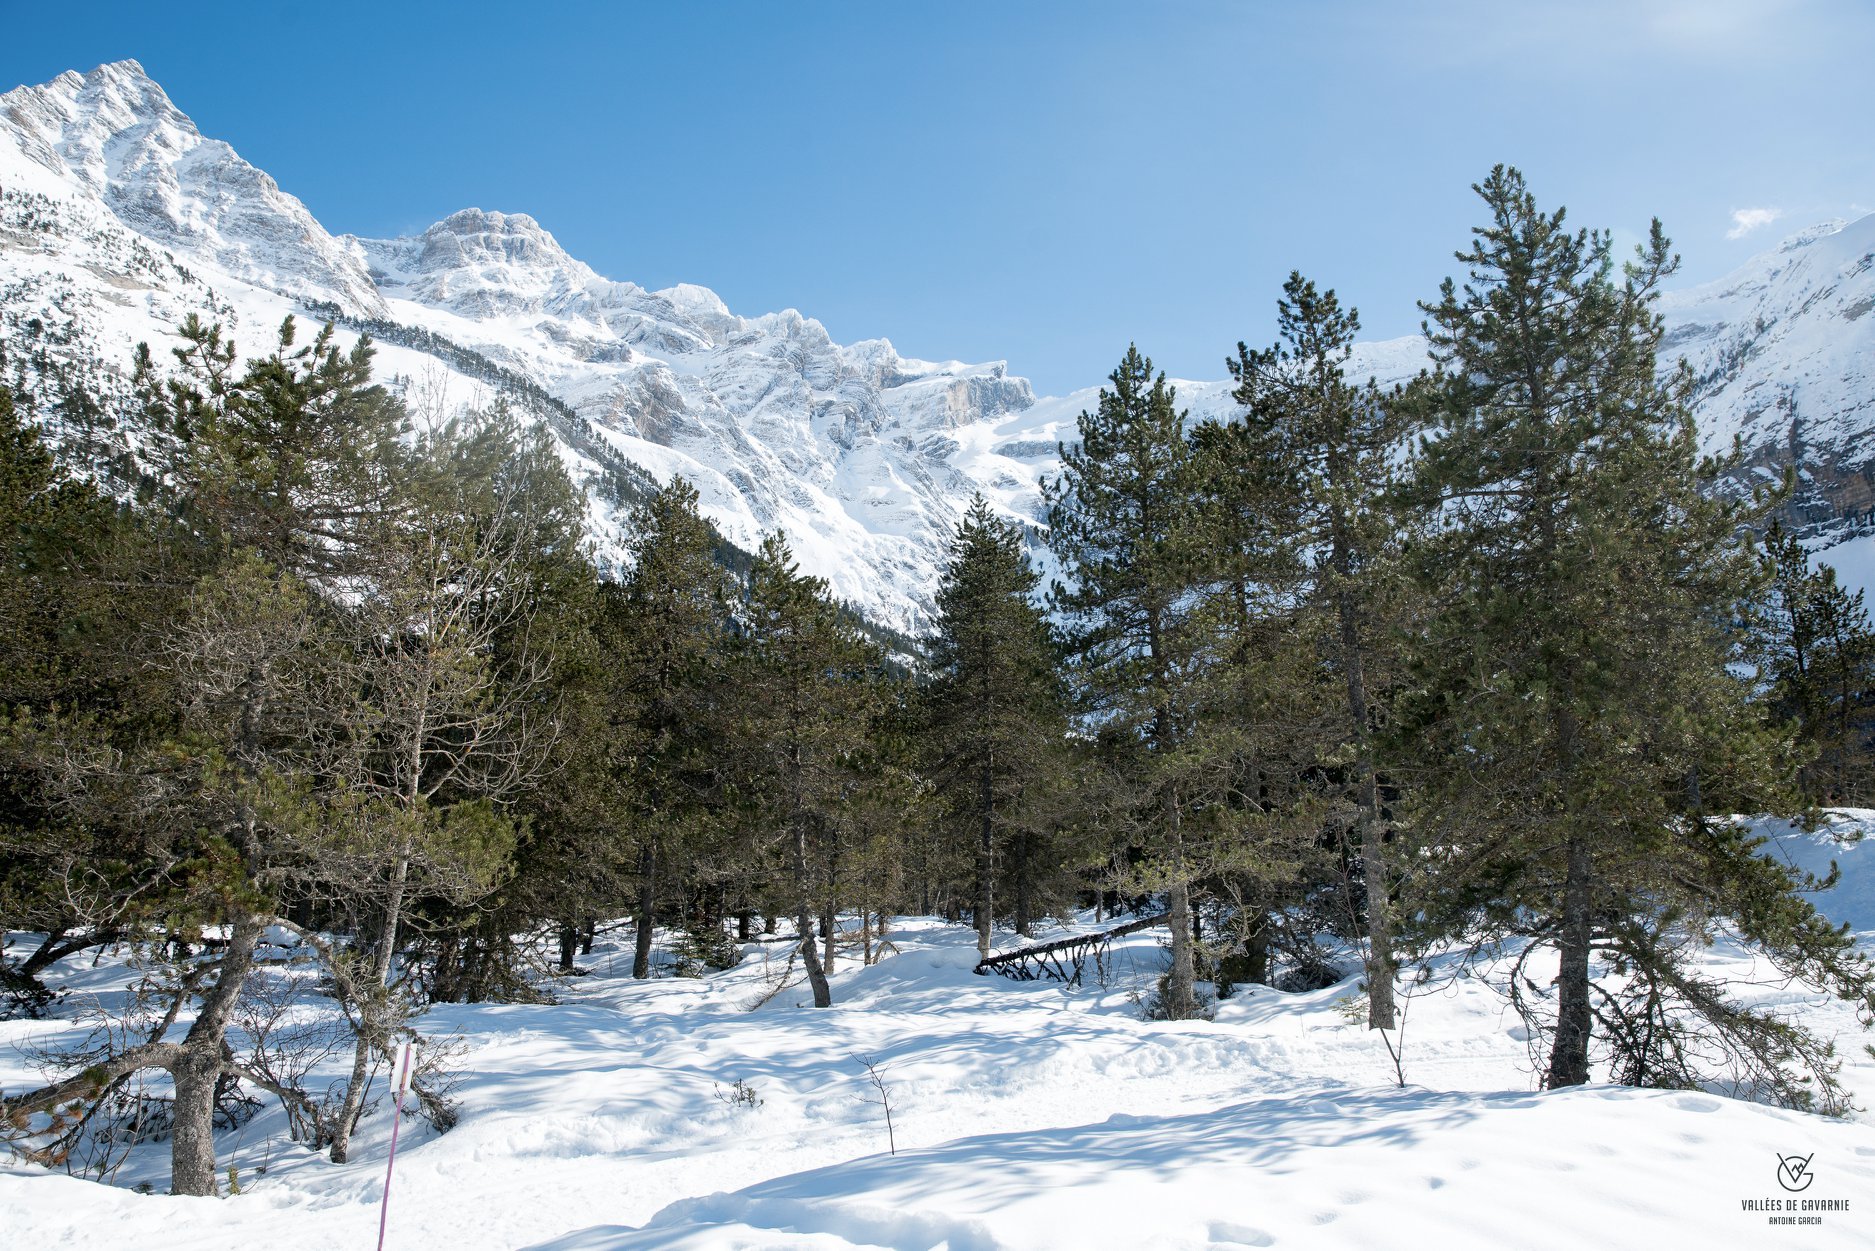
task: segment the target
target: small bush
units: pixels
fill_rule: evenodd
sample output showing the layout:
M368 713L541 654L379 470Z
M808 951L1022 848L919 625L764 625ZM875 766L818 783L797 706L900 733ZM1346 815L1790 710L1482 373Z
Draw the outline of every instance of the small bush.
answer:
M1293 966L1274 979L1277 989L1290 993L1299 993L1324 989L1341 981L1345 974L1339 967L1318 955L1303 955Z
M753 1110L761 1107L764 1101L760 1098L755 1088L744 1080L738 1078L726 1092L719 1084L713 1083L715 1097L731 1108Z

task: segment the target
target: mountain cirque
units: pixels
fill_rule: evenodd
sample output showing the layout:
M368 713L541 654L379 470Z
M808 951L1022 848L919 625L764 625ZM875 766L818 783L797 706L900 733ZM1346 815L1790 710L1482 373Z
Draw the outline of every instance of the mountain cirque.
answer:
M1042 513L1038 483L1098 388L1043 399L1003 365L906 360L883 338L840 346L817 321L791 310L750 318L731 313L711 290L685 284L658 291L600 277L528 215L463 209L412 238L373 240L331 235L300 202L226 144L204 136L132 60L0 96L0 336L58 354L96 386L119 386L136 342L165 346L188 311L223 321L244 348L266 347L286 314L370 330L380 343L380 366L418 408L445 408L505 391L553 430L569 468L588 493L591 551L602 565L622 560L620 480L690 478L723 534L745 548L776 527L787 534L803 566L875 621L914 634L925 628L951 525L976 491L1033 528ZM1875 217L1811 228L1720 281L1667 296L1670 350L1694 368L1703 441L1715 451L1743 438L1754 477L1797 463L1802 480L1791 510L1818 547L1852 536L1875 505L1875 341ZM1363 344L1352 369L1389 381L1410 376L1424 361L1420 340ZM1180 383L1181 399L1200 415L1229 409L1227 383Z

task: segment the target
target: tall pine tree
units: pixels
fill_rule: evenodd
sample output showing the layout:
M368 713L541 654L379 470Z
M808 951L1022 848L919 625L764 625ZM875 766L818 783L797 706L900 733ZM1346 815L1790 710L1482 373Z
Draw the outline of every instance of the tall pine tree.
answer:
M1061 768L1067 725L1049 624L1033 597L1039 578L1029 566L1018 528L997 516L979 494L957 526L950 547L950 559L937 595L938 627L928 652L936 675L926 695L926 759L953 828L965 834L976 864L975 920L980 954L989 955L992 919L998 915L999 866L1006 865L1015 885L1014 917L1024 931L1031 916L1035 845L1047 836L1046 823L1035 820L1038 799Z
M1589 1081L1597 1028L1618 1081L1679 1086L1719 1077L1702 1069L1716 1056L1733 1079L1762 1096L1802 1103L1805 1067L1833 1094L1825 1052L1792 1024L1739 1006L1691 969L1688 955L1727 921L1785 967L1802 968L1844 997L1875 1008L1866 962L1797 895L1791 873L1758 855L1738 824L1708 815L1790 806L1788 742L1760 728L1749 683L1729 666L1742 655L1738 625L1761 586L1760 567L1741 535L1748 507L1705 497L1684 372L1656 375L1662 328L1651 302L1674 262L1658 223L1635 260L1617 274L1605 233L1567 230L1562 212L1539 212L1518 171L1499 166L1478 189L1490 216L1460 259L1469 275L1425 307L1437 373L1419 391L1437 431L1421 448L1414 490L1432 533L1416 553L1432 604L1399 742L1415 751L1424 786L1415 819L1438 833L1447 869L1439 884L1470 925L1525 938L1509 986L1537 1038L1549 1039L1544 1083L1559 1088ZM1531 1001L1533 962L1548 950L1558 959L1553 1003ZM1598 955L1628 975L1614 989L1596 984Z
M1198 497L1197 463L1185 434L1185 413L1176 407L1176 392L1135 347L1130 347L1092 411L1080 414L1078 445L1062 447L1062 474L1043 488L1048 505L1049 541L1065 575L1049 596L1066 622L1072 669L1087 715L1131 751L1142 860L1138 882L1166 894L1172 958L1161 1009L1174 1020L1196 1014L1191 887L1201 873L1188 826L1201 784L1192 733L1213 641L1199 597L1209 557Z
M751 567L733 678L731 773L745 802L743 819L780 834L784 865L781 903L797 924L798 947L817 1008L832 1005L825 960L814 942L817 919L831 955L845 808L863 780L880 689L871 678L883 660L828 595L824 580L801 574L783 537L774 533L764 540Z
M1232 395L1243 408L1244 457L1277 483L1268 513L1280 519L1307 556L1301 595L1328 619L1321 637L1322 660L1341 686L1341 714L1318 748L1330 771L1344 776L1363 881L1369 1028L1390 1028L1395 1023L1393 933L1384 818L1373 738L1381 717L1381 696L1394 651L1390 613L1398 606L1395 526L1388 502L1397 478L1393 463L1405 430L1399 410L1372 384L1354 384L1344 374L1360 325L1357 311L1343 308L1335 294L1292 271L1278 305L1279 342L1256 352L1242 344L1228 366L1237 386Z

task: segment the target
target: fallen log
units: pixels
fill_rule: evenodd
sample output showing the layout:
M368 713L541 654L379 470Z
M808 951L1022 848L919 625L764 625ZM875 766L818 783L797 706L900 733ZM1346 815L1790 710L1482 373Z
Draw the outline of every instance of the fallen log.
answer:
M1047 979L1061 981L1071 986L1080 984L1086 961L1093 959L1098 970L1104 972L1107 949L1113 939L1167 923L1168 914L1137 919L1105 931L1074 936L990 956L979 961L974 970L977 975L986 975L991 972L1020 981Z

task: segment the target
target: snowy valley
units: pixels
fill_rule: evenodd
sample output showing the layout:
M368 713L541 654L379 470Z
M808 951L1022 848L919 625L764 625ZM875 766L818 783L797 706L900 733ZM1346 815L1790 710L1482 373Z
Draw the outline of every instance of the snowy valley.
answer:
M1428 319L1468 364L1382 406L1353 388L1414 379L1428 361L1424 337L1359 342L1343 307L1297 275L1284 290L1283 349L1232 361L1253 416L1237 423L1233 380L1180 381L1172 404L1136 352L1101 386L1044 397L1006 362L917 361L881 337L844 345L796 309L744 316L701 285L651 289L595 272L526 212L464 208L405 238L336 234L126 59L0 96L0 1250L321 1251L374 1245L475 1251L1235 1251L1242 1248L1870 1247L1875 1215L1875 627L1815 561L1875 588L1875 215L1809 227L1719 280L1648 297L1610 281L1600 235L1559 235L1514 167L1473 186L1500 232ZM165 368L193 317L228 330L240 352L194 337L210 387L132 384L139 343ZM376 344L376 389L360 357L270 354L285 319ZM1763 551L1722 498L1793 481ZM1743 453L1716 485L1659 373L1689 377L1701 453ZM412 1042L425 1065L406 1107L390 1074Z
M971 930L928 918L898 918L875 965L843 954L833 1010L801 1011L802 987L781 988L786 942L745 944L730 971L685 977L630 981L629 926L603 935L575 978L549 979L558 1005L439 1005L422 1024L431 1037L462 1039L462 1123L441 1137L411 1120L399 1148L386 1246L602 1251L652 1247L690 1251L1060 1251L1405 1245L1488 1251L1506 1242L1544 1251L1587 1246L1866 1247L1875 1170L1875 1072L1851 1007L1805 990L1729 943L1710 950L1701 970L1739 983L1743 1002L1793 1011L1839 1042L1861 1113L1839 1122L1707 1094L1604 1086L1539 1094L1521 1029L1501 996L1502 964L1486 960L1470 976L1455 952L1404 979L1403 1086L1379 1037L1361 1026L1355 976L1300 994L1248 984L1218 1003L1215 1021L1142 1022L1138 1004L1164 956L1154 930L1124 940L1079 988L975 975ZM270 1105L231 1138L224 1161L242 1192L224 1200L139 1196L129 1188L166 1180L164 1143L138 1147L111 1187L0 1165L0 1202L11 1246L306 1251L373 1243L391 1117L367 1117L354 1164L336 1167L287 1138L284 1114ZM1844 876L1818 907L1875 943L1875 812L1845 812L1814 834L1771 825L1768 851L1822 874L1837 860ZM1850 1203L1788 1230L1770 1223L1780 1156L1808 1156L1816 1181L1798 1197ZM80 1027L53 1022L0 1022L0 1087L32 1080L27 1048L74 1040ZM64 970L73 1008L121 993L127 970L113 955ZM861 1062L877 1064L891 1095L895 1154Z

